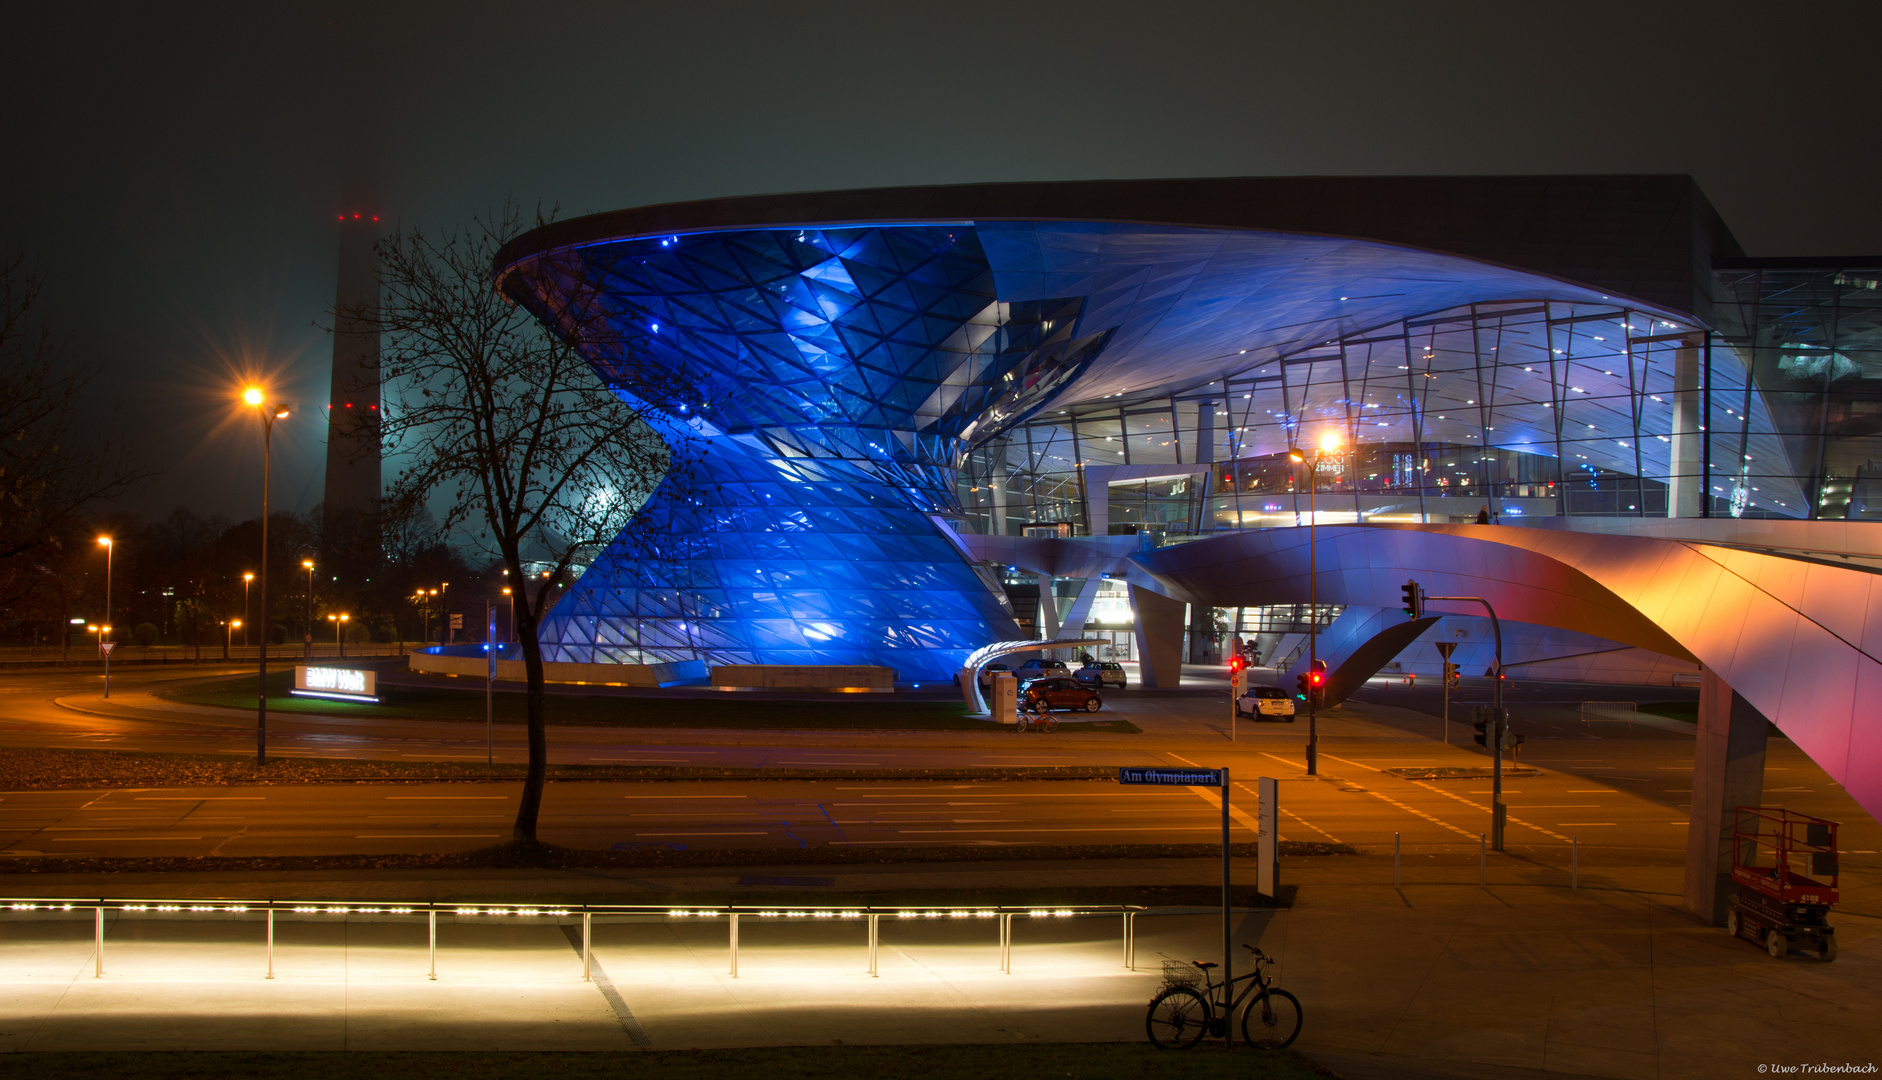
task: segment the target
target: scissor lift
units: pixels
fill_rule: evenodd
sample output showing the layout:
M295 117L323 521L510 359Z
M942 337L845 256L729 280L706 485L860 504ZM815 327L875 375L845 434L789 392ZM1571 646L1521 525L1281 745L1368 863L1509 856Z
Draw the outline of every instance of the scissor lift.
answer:
M1736 811L1732 845L1731 877L1738 887L1727 911L1727 931L1763 945L1774 959L1785 957L1794 946L1816 951L1823 961L1833 961L1837 953L1834 932L1826 917L1838 898L1839 868L1836 840L1839 823L1773 807L1739 807Z

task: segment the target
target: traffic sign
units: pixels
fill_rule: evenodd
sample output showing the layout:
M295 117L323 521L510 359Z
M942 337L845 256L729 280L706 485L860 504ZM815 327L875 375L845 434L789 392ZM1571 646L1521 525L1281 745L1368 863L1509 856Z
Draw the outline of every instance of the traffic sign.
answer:
M1214 787L1223 787L1223 770L1162 768L1137 768L1121 767L1119 771L1119 783L1129 785L1156 785Z
M115 642L104 642L100 644L100 648L104 655L109 655L115 647Z
M1452 654L1456 647L1456 642L1442 641L1434 643L1442 658L1447 661Z
M1231 674L1229 682L1232 691L1239 691L1242 685L1242 672L1238 670Z

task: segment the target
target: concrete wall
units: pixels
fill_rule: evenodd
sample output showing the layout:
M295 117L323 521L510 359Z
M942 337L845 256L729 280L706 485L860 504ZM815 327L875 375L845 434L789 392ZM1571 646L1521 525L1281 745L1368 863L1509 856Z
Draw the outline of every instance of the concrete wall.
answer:
M856 692L893 692L896 676L895 669L883 666L849 665L722 665L711 668L711 683L714 688L728 690L771 689Z
M674 663L646 665L569 663L544 663L544 674L546 682L560 684L660 687L701 680L708 674L701 661L683 661ZM485 678L488 661L482 657L441 655L414 651L408 658L409 669L416 672ZM523 660L500 660L497 664L497 681L521 682L526 680Z

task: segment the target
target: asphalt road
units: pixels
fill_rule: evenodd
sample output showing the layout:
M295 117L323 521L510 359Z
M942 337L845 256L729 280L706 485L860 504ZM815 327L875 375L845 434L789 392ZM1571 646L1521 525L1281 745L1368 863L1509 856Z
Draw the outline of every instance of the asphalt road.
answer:
M1436 717L1416 710L1422 694L1382 680L1349 706L1321 718L1322 776L1305 776L1306 724L1240 723L1230 743L1224 696L1113 696L1107 708L1145 729L1137 735L557 728L551 732L552 758L572 762L774 766L798 769L1068 764L1184 764L1231 768L1234 839L1252 840L1255 778L1279 778L1283 839L1344 842L1369 851L1390 851L1396 836L1410 858L1473 851L1488 824L1488 780L1411 780L1387 769L1489 764L1456 718L1444 744ZM1220 833L1220 808L1213 790L1126 788L1110 782L925 782L830 780L566 782L549 785L540 838L578 848L727 848L1212 842ZM352 854L468 850L507 838L519 787L508 782L82 791L0 792L0 853L74 856ZM1602 690L1537 687L1515 713L1531 737L1517 763L1541 774L1506 779L1511 847L1565 865L1568 842L1653 859L1683 859L1693 746L1688 724L1580 719L1577 697ZM56 701L116 712L171 672L114 680L114 706L88 700L86 676L65 673L0 677L0 745L247 755L253 752L252 720L241 713L74 712ZM430 721L374 724L283 715L271 717L273 753L422 760L482 760L482 726ZM1882 847L1882 829L1786 740L1772 739L1767 755L1767 801L1846 822L1843 845L1860 865ZM499 760L520 760L520 728L499 732Z

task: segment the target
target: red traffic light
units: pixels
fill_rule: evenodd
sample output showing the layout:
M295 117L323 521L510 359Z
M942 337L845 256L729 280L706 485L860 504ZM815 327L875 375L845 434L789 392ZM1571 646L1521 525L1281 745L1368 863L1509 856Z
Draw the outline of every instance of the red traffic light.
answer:
M1238 673L1243 670L1246 665L1246 661L1240 654L1230 656L1228 664L1231 673Z

